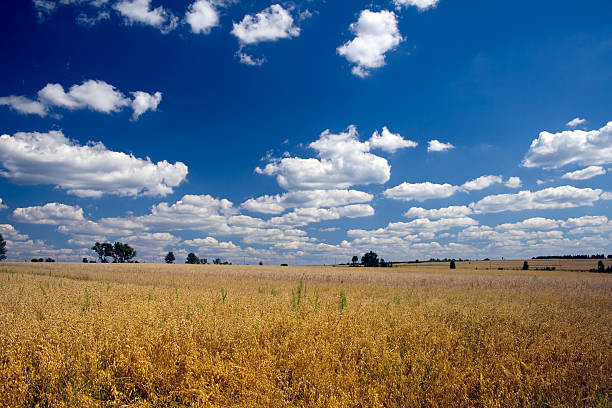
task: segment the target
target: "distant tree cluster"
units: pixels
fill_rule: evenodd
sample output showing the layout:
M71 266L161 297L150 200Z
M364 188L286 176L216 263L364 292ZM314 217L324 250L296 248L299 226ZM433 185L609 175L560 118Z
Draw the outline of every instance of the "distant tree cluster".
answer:
M596 269L591 269L590 272L608 273L612 273L612 266L609 266L606 268L602 260L599 260L598 264Z
M4 260L7 258L6 255L7 252L6 247L6 242L3 238L2 234L0 234L0 261Z
M542 256L532 257L532 259L605 259L606 255L602 254L598 254L590 255L583 254L581 255L573 255L551 256ZM612 259L612 254L611 254L607 256L608 259Z
M49 257L45 259L41 258L32 258L30 262L55 262L55 260L53 258Z
M208 259L206 258L199 258L195 253L191 252L187 256L185 263L188 264L208 264ZM222 264L223 265L231 265L232 263L227 261L223 261L219 258L215 258L212 263L218 265ZM171 254L170 252L166 257Z
M361 266L368 267L392 267L392 262L387 262L382 258L379 259L377 253L370 251L366 253L361 257ZM355 266L359 266L360 264L358 263L359 259L357 255L352 257L351 262L347 265Z
M108 242L104 243L96 242L91 249L97 254L101 263L108 263L107 257L111 257L113 263L132 263L134 258L136 257L136 250L127 244L116 242L113 244Z

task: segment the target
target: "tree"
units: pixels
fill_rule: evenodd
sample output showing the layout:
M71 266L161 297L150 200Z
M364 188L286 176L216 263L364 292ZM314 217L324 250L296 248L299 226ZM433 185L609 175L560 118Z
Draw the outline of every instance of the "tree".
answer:
M449 266L450 269L456 269L455 261L453 260L451 260Z
M377 267L379 266L379 262L377 254L372 251L370 251L362 256L361 260L362 264L366 267Z
M2 234L0 234L0 261L4 260L7 258L6 255L7 251L6 250L6 242L3 238Z
M598 264L597 270L600 272L605 272L605 268L604 264L602 260L600 260L599 259Z
M45 259L45 262L55 262L55 260L53 258L49 257Z
M91 249L98 255L100 262L104 262L104 249L101 243L97 241Z
M200 260L200 264L207 264L208 262L207 258L201 258Z
M88 258L84 257L83 259L82 257L82 263L89 263Z
M357 255L354 255L351 260L352 264L355 265L356 265L359 259Z
M176 259L175 256L171 250L165 257L165 261L167 264L171 264L174 263L175 259Z
M529 269L529 265L527 261L525 260L522 267L522 270L527 270Z
M190 253L189 253L186 259L186 262L184 263L191 264L199 264L199 259L196 254L192 252Z
M122 263L131 262L136 255L136 250L129 245L120 242L116 242L113 246L113 251L111 256L113 257L113 263Z
M213 264L221 264L221 260L220 258L216 258L213 260Z

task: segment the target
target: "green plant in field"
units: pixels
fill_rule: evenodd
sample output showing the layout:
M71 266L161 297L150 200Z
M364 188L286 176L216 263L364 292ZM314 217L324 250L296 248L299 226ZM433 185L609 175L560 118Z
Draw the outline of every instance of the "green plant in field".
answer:
M221 291L222 301L224 304L227 296L227 292L222 286Z
M397 307L398 305L398 308L401 304L402 299L401 296L397 295L394 296L394 301Z
M293 289L292 292L292 302L291 302L293 310L296 312L298 311L301 303L302 298L304 295L304 280L303 275L300 279L298 286L295 291Z
M316 311L318 310L319 306L319 295L315 293L315 295L311 297L308 297L308 300L311 305L314 309Z
M339 310L341 311L346 308L347 304L347 299L346 294L343 290L339 292L339 303L338 301Z
M39 284L39 286L45 299L47 298L47 294L42 284Z
M91 295L87 288L85 288L85 300L83 310L89 310L90 305L90 301Z
M263 295L267 294L266 293L266 289L262 287L259 287L258 290L258 294Z
M273 296L277 296L281 293L279 291L273 288L270 290L270 294Z

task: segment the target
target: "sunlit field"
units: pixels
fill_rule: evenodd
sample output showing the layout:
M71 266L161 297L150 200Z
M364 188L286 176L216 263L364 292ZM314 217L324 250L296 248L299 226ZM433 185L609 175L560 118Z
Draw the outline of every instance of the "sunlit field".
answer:
M0 264L0 406L127 406L364 407L469 406L486 407L533 406L610 406L612 387L612 275L584 272L597 266L597 260L529 261L531 270L521 271L522 261L458 262L454 271L445 263L406 264L390 268L240 266L127 264Z

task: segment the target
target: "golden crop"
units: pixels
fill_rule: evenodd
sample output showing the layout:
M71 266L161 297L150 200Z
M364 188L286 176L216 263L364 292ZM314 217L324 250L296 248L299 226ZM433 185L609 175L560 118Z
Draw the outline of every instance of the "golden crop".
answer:
M612 385L612 276L564 270L594 268L594 262L552 261L546 265L558 265L557 271L520 271L521 261L457 263L457 270L450 271L447 264L406 265L395 268L295 267L125 264L4 264L0 266L0 407L55 406L75 407L102 406L377 407L460 406L493 407L528 406L610 406ZM530 262L530 266L545 265L545 261Z

